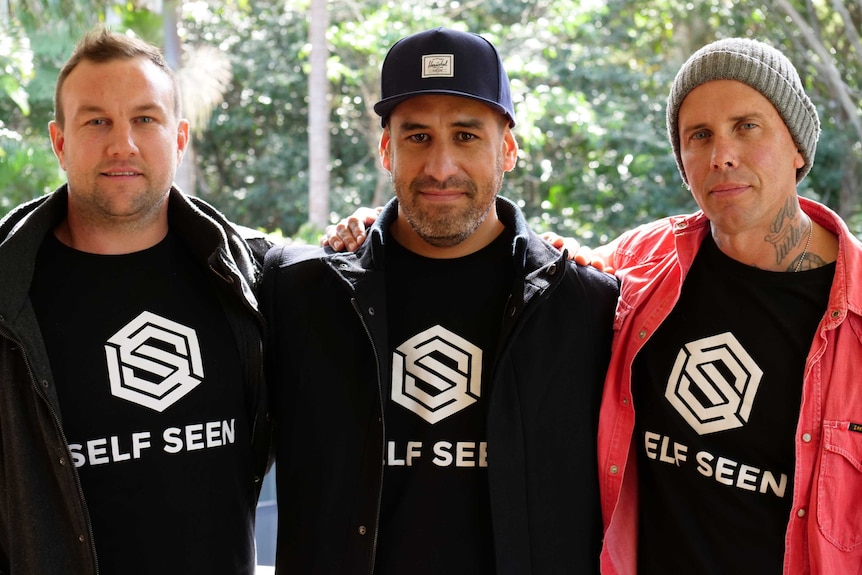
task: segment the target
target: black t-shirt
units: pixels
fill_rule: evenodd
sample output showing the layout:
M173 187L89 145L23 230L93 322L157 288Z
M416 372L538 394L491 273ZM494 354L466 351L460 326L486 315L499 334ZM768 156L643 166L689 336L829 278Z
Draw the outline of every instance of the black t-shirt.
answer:
M173 234L151 249L126 255L95 255L72 250L49 233L41 247L30 293L45 341L59 397L62 425L79 477L91 519L101 574L115 575L166 573L251 574L254 568L253 527L255 500L251 479L251 449L242 371L236 343L207 273Z
M476 253L457 259L428 259L409 252L392 239L387 242L386 265L387 307L392 374L385 410L386 447L380 534L375 575L493 574L495 570L487 475L494 447L487 444L486 414L505 303L514 279L511 251L512 235L507 229L490 245Z
M792 501L795 437L800 405L804 364L818 324L825 312L835 264L800 273L769 272L743 264L725 256L708 236L695 259L675 308L635 359L633 378L640 502L638 572L643 575L677 573L763 575L782 572L785 533Z

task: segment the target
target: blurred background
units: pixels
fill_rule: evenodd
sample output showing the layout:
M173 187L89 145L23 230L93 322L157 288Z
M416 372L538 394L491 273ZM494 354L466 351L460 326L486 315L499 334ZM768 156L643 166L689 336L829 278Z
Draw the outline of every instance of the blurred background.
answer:
M481 33L498 46L512 80L521 150L519 166L507 176L503 194L519 202L537 231L552 230L594 246L637 224L668 214L694 211L695 206L676 169L665 132L664 109L668 88L679 66L697 48L720 37L744 36L762 39L784 51L797 66L824 122L814 170L801 185L801 194L823 201L844 217L857 235L862 233L862 86L862 3L851 0L692 1L664 0L464 0L412 2L316 0L137 0L109 2L49 0L0 0L0 216L22 201L47 193L65 180L50 149L47 130L56 75L80 35L98 22L161 46L183 81L185 114L193 123L193 146L176 179L182 189L210 201L234 221L278 235L314 242L325 225L361 205L380 206L391 196L390 183L377 158L379 120L370 108L379 96L379 69L388 47L403 35L440 25Z

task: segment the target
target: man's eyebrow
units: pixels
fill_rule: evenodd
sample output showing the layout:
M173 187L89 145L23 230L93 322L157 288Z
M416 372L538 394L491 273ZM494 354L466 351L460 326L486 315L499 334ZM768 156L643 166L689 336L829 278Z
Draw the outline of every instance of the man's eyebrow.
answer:
M737 114L727 119L728 122L736 124L742 122L752 120L763 120L767 115L758 111L753 111ZM688 125L680 124L680 131L688 131L704 129L714 122L698 122Z
M754 111L736 115L730 119L736 123L748 120L761 120L766 118L766 114L758 111Z
M164 112L164 107L155 103L148 103L139 105L132 109L132 113L136 115L141 114L157 112ZM105 107L97 104L84 104L76 109L76 114L103 114L107 111Z
M450 123L449 127L476 129L481 129L485 127L486 123L480 119L476 118L457 120ZM399 130L410 131L428 129L428 125L418 122L404 121L397 125Z
M480 129L485 127L486 123L479 118L469 118L467 119L463 119L453 122L450 126L457 127Z
M105 112L105 109L101 106L93 104L84 104L75 109L74 112L77 114L100 114Z
M426 129L430 126L421 123L408 121L404 121L397 125L399 130L406 131L412 131Z

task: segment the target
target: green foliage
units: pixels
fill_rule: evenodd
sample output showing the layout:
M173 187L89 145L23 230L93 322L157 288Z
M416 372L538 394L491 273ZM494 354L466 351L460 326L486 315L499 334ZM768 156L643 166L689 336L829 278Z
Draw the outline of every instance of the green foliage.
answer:
M233 66L233 81L225 96L225 101L213 115L207 128L194 144L198 158L198 193L244 225L294 233L306 219L307 161L306 97L307 85L301 58L306 42L305 14L280 2L256 2L247 6L199 5L183 22L186 41L191 44L208 43L218 46L230 56Z
M5 138L0 132L0 145L6 152L0 159L0 215L4 215L14 206L49 192L63 181L52 152L44 137L38 143L29 139L19 139Z
M295 235L293 235L292 240L297 243L312 244L316 245L323 235L323 231L309 222L306 222L300 226Z
M134 30L136 36L158 46L163 45L164 41L163 25L162 15L145 8L138 7L134 2L126 2L125 3L113 4L109 8L114 14L120 18L120 29Z
M26 30L31 31L46 28L51 28L56 24L61 22L66 26L76 30L76 35L81 33L97 22L103 20L105 3L97 0L6 0L7 7L13 19L21 23Z
M628 29L632 24L608 26L606 20L623 16L620 7L613 6L575 10L559 3L548 14L517 27L505 38L501 52L517 54L513 64L507 62L514 83L523 90L523 101L518 103L518 115L524 120L516 129L521 138L522 162L510 179L522 193L523 207L535 228L576 236L594 244L607 240L628 227L662 213L692 208L689 196L668 191L678 188L664 137L662 109L653 103L663 88L656 86L660 69L650 60L636 62L629 51L616 49L629 43Z
M6 155L3 145L2 138L20 139L20 134L8 127L2 118L9 118L13 113L17 112L25 116L30 115L30 105L25 86L33 77L33 54L29 47L29 40L16 22L11 22L7 33L0 35L0 95L5 95L5 98L0 98L0 160Z
M30 31L26 37L32 56L27 67L27 84L22 84L27 94L28 109L21 109L10 99L0 98L0 117L5 119L5 128L0 124L0 186L0 217L16 205L44 194L60 185L64 178L51 149L48 133L48 124L53 118L53 94L57 73L73 47L77 32L67 23L59 20L49 28L43 26L39 31ZM0 34L0 44L4 41Z
M862 78L862 55L854 52L862 11L841 12L842 1L707 0L685 3L668 0L486 0L480 3L446 0L331 2L329 6L330 151L330 201L333 221L360 205L377 205L392 195L387 174L380 168L377 152L380 125L371 108L379 95L379 70L388 47L402 36L438 25L479 32L497 45L512 79L520 150L517 168L506 176L503 194L519 202L534 227L576 237L590 244L598 244L637 224L672 213L695 211L696 207L680 178L665 132L665 98L678 67L695 49L719 37L748 36L763 39L785 51L798 66L824 122L815 168L799 188L804 195L820 199L845 215L855 230L862 230L859 183L862 179L862 138L848 128L848 117L822 72L823 54L830 54L858 109ZM241 224L316 241L317 230L306 230L308 182L307 84L308 66L308 0L234 0L226 2L183 1L180 35L185 47L215 46L230 58L233 77L223 101L205 126L196 127L194 146L198 193ZM47 142L46 126L53 111L53 82L77 35L100 19L105 6L78 2L92 11L88 14L60 0L14 0L15 16L25 13L20 6L40 6L27 12L17 46L29 38L33 73L28 75L20 57L10 66L8 31L0 32L0 116L6 124L0 147L14 152L14 160L0 160L5 205L19 201L10 188L38 195L54 186L59 176ZM142 9L140 2L125 2L110 8L122 16L122 25L150 41L161 42L160 16ZM29 116L20 108L20 87L26 91ZM822 43L824 52L817 52L805 30ZM46 33L36 29L52 13ZM799 15L788 17L786 6L792 6Z

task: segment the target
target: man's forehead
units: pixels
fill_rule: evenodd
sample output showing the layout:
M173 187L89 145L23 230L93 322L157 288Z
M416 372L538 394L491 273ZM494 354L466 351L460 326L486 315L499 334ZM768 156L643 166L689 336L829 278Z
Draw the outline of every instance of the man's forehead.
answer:
M118 85L125 86L133 82L157 91L173 91L173 82L167 73L145 57L135 57L133 58L117 58L102 62L85 59L76 65L69 74L64 83L64 87L70 84L87 88L97 89L102 86L113 88Z
M116 59L105 62L97 62L90 60L82 60L69 74L63 84L60 96L65 101L75 101L78 106L87 107L98 106L109 100L120 99L126 104L136 107L165 107L162 98L171 99L174 87L171 80L165 72L145 58L132 58L130 59Z
M496 125L496 121L504 121L506 117L486 104L474 99L456 96L433 94L416 96L405 100L397 105L393 110L390 116L390 122L393 126L408 124L428 124L458 126L473 126L478 128L489 125Z
M714 107L702 105L706 99L712 102L718 102L722 111L741 110L746 110L753 114L775 109L772 103L760 92L744 83L734 80L714 80L700 85L692 89L682 101L679 111L680 120L685 116L690 117L694 116L709 115L717 111Z

